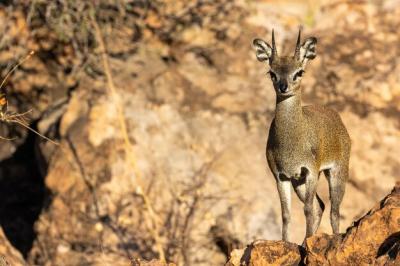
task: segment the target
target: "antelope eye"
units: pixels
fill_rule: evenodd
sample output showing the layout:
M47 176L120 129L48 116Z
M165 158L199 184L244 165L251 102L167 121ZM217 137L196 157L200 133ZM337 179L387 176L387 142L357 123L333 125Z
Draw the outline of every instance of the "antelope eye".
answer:
M293 81L296 81L300 76L301 78L304 73L304 70L299 70L301 71L296 72L293 78Z
M275 73L271 71L267 72L269 73L272 81L275 82L277 81L277 77Z

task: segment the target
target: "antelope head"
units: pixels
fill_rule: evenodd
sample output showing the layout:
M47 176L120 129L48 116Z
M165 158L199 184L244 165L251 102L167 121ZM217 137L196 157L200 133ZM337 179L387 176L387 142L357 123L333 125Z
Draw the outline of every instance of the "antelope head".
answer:
M267 61L270 67L269 74L277 95L287 97L294 95L299 90L302 77L305 72L305 68L308 61L314 59L316 55L315 49L317 41L316 37L308 37L301 45L301 31L299 30L295 51L293 56L279 56L276 47L275 42L274 31L272 31L272 46L263 40L257 39L253 40L253 45L256 50L256 57L260 62Z

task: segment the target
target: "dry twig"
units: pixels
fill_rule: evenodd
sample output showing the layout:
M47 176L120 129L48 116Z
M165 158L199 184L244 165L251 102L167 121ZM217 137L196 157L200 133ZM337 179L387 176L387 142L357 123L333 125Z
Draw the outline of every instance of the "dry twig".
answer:
M56 145L60 144L56 142L43 135L37 131L30 127L24 117L33 110L29 110L23 113L11 113L8 109L8 102L5 93L0 93L0 108L1 106L0 115L0 121L7 123L15 123L20 125L36 134L41 137ZM0 91L10 76L15 70L32 56L34 55L34 51L30 51L30 52L25 58L20 61L8 72L3 80L0 85ZM7 140L13 140L16 138L7 138L0 136L0 139Z

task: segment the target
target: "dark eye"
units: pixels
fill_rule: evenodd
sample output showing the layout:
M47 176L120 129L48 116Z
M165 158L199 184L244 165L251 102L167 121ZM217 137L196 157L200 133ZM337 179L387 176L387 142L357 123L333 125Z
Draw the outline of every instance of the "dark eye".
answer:
M272 81L275 82L277 81L277 77L275 73L271 71L269 71L270 76Z
M303 76L304 72L304 70L299 70L301 71L296 72L293 78L293 81L296 81L298 78Z

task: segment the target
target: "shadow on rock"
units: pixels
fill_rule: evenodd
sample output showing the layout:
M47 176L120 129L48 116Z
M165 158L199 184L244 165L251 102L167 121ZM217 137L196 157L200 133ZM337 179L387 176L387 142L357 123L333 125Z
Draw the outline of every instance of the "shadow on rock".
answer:
M378 250L377 257L378 258L382 256L387 255L391 260L395 260L400 250L400 232L397 232L388 237L382 244L379 248Z
M11 158L5 160L0 163L0 225L4 231L5 235L13 246L17 249L26 257L31 248L36 235L34 228L34 224L42 210L44 204L46 192L43 178L40 173L37 162L35 159L35 138L33 134L29 134L24 144L20 146Z

